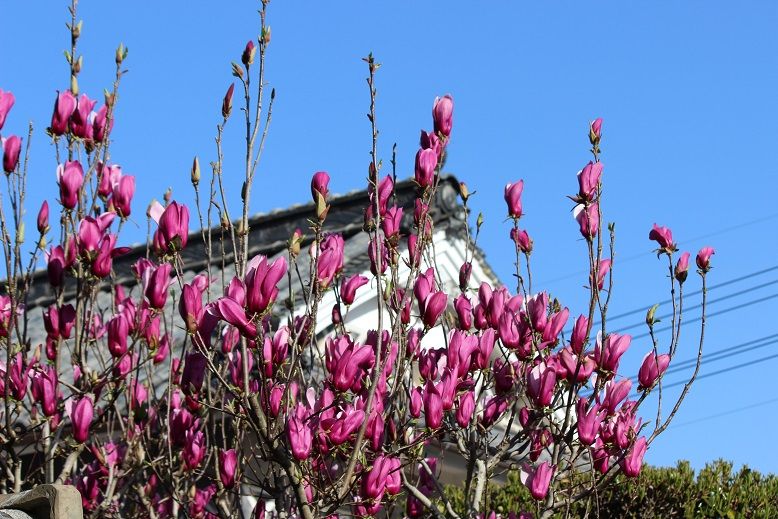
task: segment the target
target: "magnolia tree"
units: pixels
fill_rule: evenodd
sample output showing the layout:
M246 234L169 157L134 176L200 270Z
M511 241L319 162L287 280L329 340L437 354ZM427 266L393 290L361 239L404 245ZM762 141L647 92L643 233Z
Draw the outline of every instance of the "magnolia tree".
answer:
M574 209L588 268L588 302L579 316L532 285L530 267L532 240L521 226L523 181L506 185L504 196L512 226L508 251L516 258L516 287L470 284L473 253L461 267L457 292L445 292L431 247L435 224L430 214L452 133L454 103L449 95L434 100L431 132L423 131L415 161L416 205L399 208L394 195L395 173L383 176L377 150L375 60L367 57L372 143L364 218L372 276L344 275L344 238L328 232L329 174L312 175L310 229L292 234L285 253L273 259L250 255L249 208L258 162L270 124L274 94L266 91L265 60L271 34L266 22L267 1L260 8L260 37L246 45L222 103L209 184L201 193L201 172L196 158L190 175L197 202L192 209L165 196L165 205L152 202L147 215L153 222L146 255L132 265L135 284L118 284L112 261L129 250L118 245L123 223L134 213L135 177L124 174L110 153L112 127L127 49L117 48L115 78L102 106L78 89L82 60L76 48L82 28L74 1L70 8L70 86L57 94L48 133L56 153L58 193L39 209L36 232L24 232L31 126L24 139L12 134L14 94L0 90L0 127L3 131L3 167L7 182L0 222L6 279L0 299L0 492L15 492L43 483L69 483L78 487L88 517L243 517L256 497L254 517L494 517L485 489L496 473L519 469L537 509L509 511L509 518L563 514L571 502L592 498L619 473L637 478L646 450L672 420L696 376L702 351L702 333L696 369L669 411L662 412L662 377L677 350L690 253L678 254L669 228L655 226L649 235L666 265L673 306L670 343L660 345L654 334L655 307L646 315L651 341L635 346L647 351L634 387L618 366L632 339L606 326L613 286L614 228L602 216L601 118L590 124L591 159L578 175ZM238 211L230 209L222 175L222 131L228 123L245 126L245 174ZM464 507L449 502L439 480L444 467L431 453L445 450L465 466ZM358 291L373 291L378 308L373 329L364 339L350 332L348 310ZM192 218L198 219L207 267L194 277L184 261ZM695 258L702 285L702 332L705 325L705 282L713 249L703 248ZM639 417L640 406L653 391L660 395L648 422ZM49 286L45 305L28 301L33 284ZM413 212L412 231L403 235L400 224L404 209ZM46 336L28 326L33 315L42 313ZM279 293L278 283L286 277L301 293ZM314 333L325 316L332 331L323 339ZM233 115L234 85L240 91L241 111ZM337 302L331 310L321 303L330 291ZM463 184L460 193L465 209L470 195ZM234 277L224 278L224 265L234 268ZM35 273L42 260L46 273ZM308 254L304 270L297 263Z

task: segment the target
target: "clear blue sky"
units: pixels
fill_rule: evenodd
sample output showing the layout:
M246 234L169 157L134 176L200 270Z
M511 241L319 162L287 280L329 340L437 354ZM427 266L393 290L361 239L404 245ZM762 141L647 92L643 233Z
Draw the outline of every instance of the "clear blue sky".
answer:
M434 96L450 92L457 102L448 168L478 192L472 203L487 217L481 244L502 280L510 280L512 265L501 189L509 181L525 179L525 226L535 238L534 278L578 313L583 310L586 256L565 195L576 191L575 173L588 161L587 123L596 116L604 116L605 218L616 221L618 252L613 314L648 306L666 297L665 265L651 255L647 234L653 222L671 226L681 246L694 252L707 243L716 248L712 285L778 264L776 149L778 141L778 4L771 2L656 2L627 6L622 2L491 3L489 8L463 3L275 2L268 11L272 34L267 77L278 93L273 123L252 204L254 213L307 200L310 175L317 170L329 170L336 193L363 187L370 143L363 57L371 50L383 64L378 77L381 155L388 164L393 141L398 143L399 174L411 175L419 130L431 127L430 110ZM231 81L229 61L238 61L245 42L257 33L256 1L241 0L216 9L213 2L170 1L141 4L82 0L79 16L85 20L80 50L86 56L80 88L95 98L112 83L114 49L121 40L130 48L118 109L112 158L139 179L134 208L138 225L129 227L125 242L143 240L145 204L174 184L174 198L190 202L189 165L197 154L205 168L214 157L213 137L223 94ZM764 471L778 472L778 452L767 439L778 425L775 380L778 358L699 381L671 429L649 450L648 461L662 466L686 458L697 468L719 456ZM28 118L36 123L30 185L31 208L55 194L55 162L43 130L49 123L55 90L68 88L68 69L61 52L68 44L65 1L34 7L24 2L5 2L0 37L0 88L14 91L18 100L4 131L22 133ZM777 298L712 317L705 349L710 353L776 333ZM712 291L711 311L732 308L778 292L778 285L761 286L778 278L777 270ZM235 200L240 186L240 136L234 120L226 136L226 175ZM776 343L704 365L702 374L778 353ZM690 358L696 347L697 328L685 327L677 361ZM624 363L633 374L649 344L639 338ZM643 312L613 322L614 330L643 320ZM690 290L700 283L695 276L687 283Z

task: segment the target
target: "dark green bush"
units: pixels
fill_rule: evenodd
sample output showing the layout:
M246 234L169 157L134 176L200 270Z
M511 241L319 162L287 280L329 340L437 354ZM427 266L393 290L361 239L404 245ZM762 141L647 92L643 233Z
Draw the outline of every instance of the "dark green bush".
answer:
M744 466L735 474L732 463L720 459L707 465L696 476L688 462L682 461L672 468L661 468L645 466L637 479L630 479L619 476L614 483L587 501L572 504L567 514L563 511L555 517L585 517L588 513L590 517L637 519L682 518L728 518L737 519L778 518L778 478L774 475L763 475ZM505 514L512 511L535 511L535 503L519 479L518 473L509 473L507 483L501 486L490 485L487 492L485 508ZM457 509L462 510L464 506L463 488L449 487L446 492Z

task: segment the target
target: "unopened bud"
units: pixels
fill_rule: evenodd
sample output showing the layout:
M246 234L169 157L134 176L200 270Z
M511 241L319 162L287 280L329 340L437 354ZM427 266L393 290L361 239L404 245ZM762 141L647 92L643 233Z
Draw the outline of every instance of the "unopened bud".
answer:
M16 237L16 243L20 245L23 244L25 237L25 226L24 222L20 222L17 230Z
M483 213L479 212L476 223L478 230L481 227L484 221Z
M293 233L288 242L288 249L292 257L297 257L300 253L303 237L302 233L300 229L296 229Z
M232 62L231 64L233 77L234 76L240 78L242 78L244 74L243 69L236 62Z
M80 20L72 29L72 35L74 39L78 39L80 37L83 25L83 20Z
M104 90L104 99L106 106L110 108L113 104L115 99L113 93L105 89Z
M172 187L168 187L166 191L163 196L163 199L165 203L165 205L169 204L172 198Z
M650 328L656 323L661 322L657 319L655 319L655 314L660 305L655 303L647 312L646 317L646 323Z
M460 195L464 202L468 202L467 201L470 195L469 190L467 186L464 182L460 182L459 186L460 190Z
M78 96L79 92L78 80L77 79L75 75L71 75L70 84L70 90L73 95L74 96Z
M268 26L264 28L263 27L261 37L262 41L265 46L269 45L269 44L271 40L271 30L270 26Z
M247 67L253 64L256 52L256 48L252 39L247 44L242 54L241 59L242 63Z
M75 74L79 74L82 68L83 64L83 55L81 55L76 61L74 65L73 66L73 71Z
M221 218L221 222L220 223L222 228L226 230L230 229L230 222L226 215L227 214L223 214Z
M232 108L232 99L234 91L234 84L231 84L228 89L223 99L222 111L222 115L226 120L230 116Z
M201 175L199 161L196 156L193 161L191 172L191 183L196 187L199 183Z
M115 57L115 61L117 65L121 65L123 61L127 54L127 50L122 42L121 42L116 50Z

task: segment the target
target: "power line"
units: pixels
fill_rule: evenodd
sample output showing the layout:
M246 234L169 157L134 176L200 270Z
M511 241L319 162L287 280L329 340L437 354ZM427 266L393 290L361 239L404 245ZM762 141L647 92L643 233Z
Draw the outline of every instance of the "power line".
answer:
M778 265L777 265L746 274L742 276L710 286L707 290L710 291L720 288L773 271L778 270ZM611 321L642 312L645 312L654 305L650 305L612 316L608 316L608 321ZM689 297L699 294L703 291L700 289L684 294L684 297ZM672 303L672 299L667 299L657 303L661 306L667 304ZM597 322L594 326L601 323Z
M696 380L699 380L707 378L751 366L777 358L778 358L778 353L772 355L739 364L708 373L696 376ZM689 381L679 381L674 383L662 385L663 390L686 384Z
M714 312L709 313L705 316L707 320L713 317L734 311L778 297L778 293L753 300L731 307ZM701 321L702 317L701 316L690 319L684 321L684 324L688 324ZM650 331L633 337L633 340L644 338L650 336ZM672 326L668 326L654 330L655 335L664 331L670 330Z
M714 299L707 301L707 305L715 304L725 300L749 293L778 283L778 279L773 280L757 285ZM645 325L645 322L640 322L624 327L619 327L619 331L623 331L636 328ZM696 304L682 309L685 311L690 311L702 307L701 303ZM658 317L661 320L665 320L672 317L672 312Z
M773 344L778 343L778 333L777 333L751 340L720 350L715 351L702 357L701 365L732 357L744 353L765 347ZM697 358L695 357L671 364L665 375L677 372L682 371L696 365ZM633 381L637 381L637 376L630 377Z
M671 424L670 429L689 425L737 413L747 410L778 402L778 397L744 406L713 414L687 421L674 424L676 423Z

